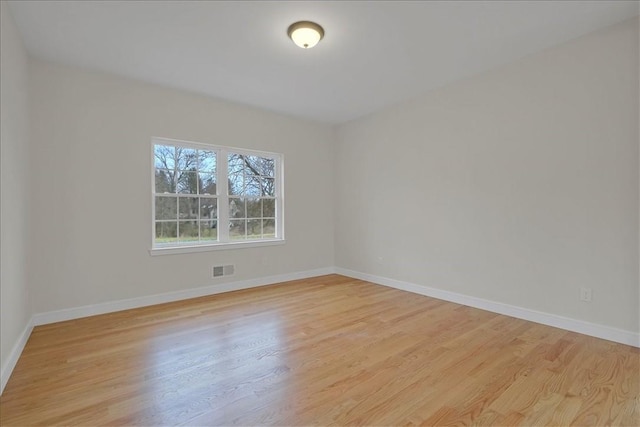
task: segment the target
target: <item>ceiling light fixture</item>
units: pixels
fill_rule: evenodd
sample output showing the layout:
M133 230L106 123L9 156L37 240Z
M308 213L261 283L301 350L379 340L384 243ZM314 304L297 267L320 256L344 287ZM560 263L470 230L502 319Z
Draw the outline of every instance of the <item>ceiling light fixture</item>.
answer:
M322 27L314 22L306 21L299 21L290 25L287 31L288 35L297 46L306 49L314 47L324 36L324 31Z

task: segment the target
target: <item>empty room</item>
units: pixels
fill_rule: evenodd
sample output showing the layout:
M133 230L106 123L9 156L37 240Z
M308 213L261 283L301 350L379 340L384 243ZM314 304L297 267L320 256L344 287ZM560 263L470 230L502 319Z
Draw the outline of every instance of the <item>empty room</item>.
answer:
M0 1L1 246L0 251L0 425L249 426L367 425L598 426L640 426L640 21L637 1Z

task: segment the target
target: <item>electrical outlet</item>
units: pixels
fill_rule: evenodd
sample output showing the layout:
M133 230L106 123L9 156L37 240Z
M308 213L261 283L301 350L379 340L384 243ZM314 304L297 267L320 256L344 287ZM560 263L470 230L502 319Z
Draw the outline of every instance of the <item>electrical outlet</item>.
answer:
M592 290L591 288L587 288L581 287L580 290L580 300L586 302L591 302L592 300Z

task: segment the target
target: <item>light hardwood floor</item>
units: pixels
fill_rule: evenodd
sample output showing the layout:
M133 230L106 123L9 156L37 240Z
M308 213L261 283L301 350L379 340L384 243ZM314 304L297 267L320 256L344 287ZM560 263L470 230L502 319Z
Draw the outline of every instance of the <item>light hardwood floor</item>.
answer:
M18 425L381 425L640 425L639 349L335 275L316 278L58 323L35 328L0 400L0 422L3 426Z

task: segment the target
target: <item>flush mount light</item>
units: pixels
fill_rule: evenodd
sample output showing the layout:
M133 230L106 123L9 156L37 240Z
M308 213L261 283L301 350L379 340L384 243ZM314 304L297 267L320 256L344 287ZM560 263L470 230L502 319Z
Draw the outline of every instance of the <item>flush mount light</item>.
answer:
M306 49L314 47L324 36L324 31L322 27L314 22L306 21L299 21L290 25L287 32L288 35L297 46Z

